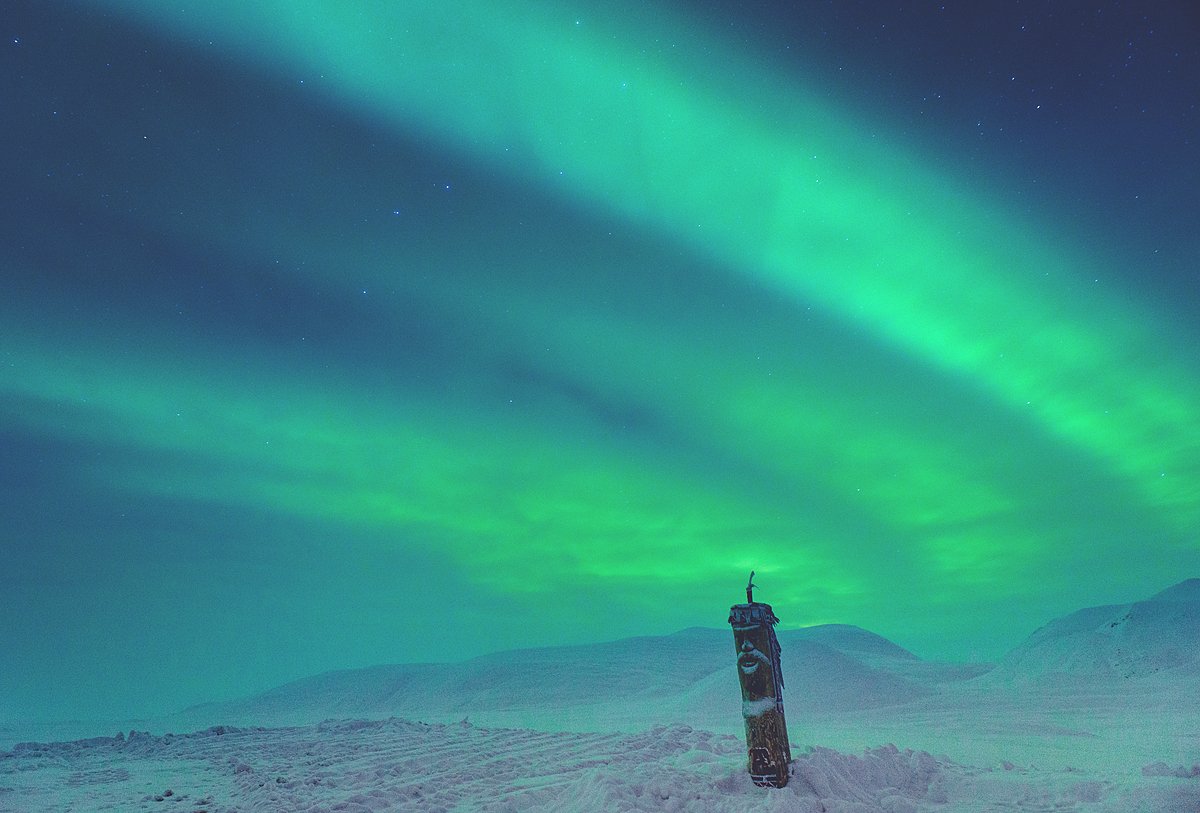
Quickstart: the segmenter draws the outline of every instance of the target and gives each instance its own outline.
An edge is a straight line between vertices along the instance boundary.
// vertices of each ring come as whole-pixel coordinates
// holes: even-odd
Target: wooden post
[[[737,654],[738,673],[741,687],[748,754],[748,770],[755,785],[766,787],[783,787],[787,784],[791,759],[782,698],[783,678],[780,662],[780,647],[773,627],[779,622],[770,605],[753,601],[753,571],[747,587],[747,603],[734,605],[730,610],[729,622],[732,626]]]

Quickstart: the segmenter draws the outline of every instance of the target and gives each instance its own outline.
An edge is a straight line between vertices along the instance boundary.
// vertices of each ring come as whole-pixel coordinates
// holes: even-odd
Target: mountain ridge
[[[601,716],[607,724],[713,718],[740,719],[734,645],[727,629],[691,627],[667,635],[634,637],[592,644],[520,649],[484,654],[462,662],[382,665],[323,673],[296,680],[239,700],[191,707],[181,716],[224,723],[301,724],[328,718],[399,716],[441,721],[481,715],[504,721],[596,727]],[[1199,670],[1200,579],[1188,579],[1140,602],[1083,608],[1044,624],[996,664],[948,664],[926,661],[876,633],[852,625],[834,624],[779,630],[787,708],[807,714],[836,714],[897,707],[932,699],[949,686],[1048,685],[1125,681]]]
[[[1140,601],[1083,608],[1053,620],[1041,627],[1008,653],[984,679],[1020,683],[1090,683],[1138,680],[1175,672],[1200,674],[1200,579],[1188,579]]]

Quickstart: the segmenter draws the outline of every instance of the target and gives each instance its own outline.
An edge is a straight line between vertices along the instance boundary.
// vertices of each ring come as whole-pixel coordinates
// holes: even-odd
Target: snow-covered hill
[[[920,660],[917,656],[882,636],[856,626],[843,624],[825,624],[814,626],[780,631],[779,636],[782,645],[799,640],[818,642],[871,664]]]
[[[671,635],[633,638],[598,644],[500,652],[457,663],[389,665],[327,673],[299,680],[242,700],[190,709],[174,721],[178,729],[216,724],[303,725],[333,718],[395,716],[445,722],[467,718],[492,725],[595,731],[637,729],[646,725],[685,722],[726,731],[738,725],[740,700],[730,633],[724,629],[692,628]],[[1000,702],[1022,704],[1022,688],[1072,690],[1084,686],[1103,691],[1156,681],[1172,690],[1200,676],[1200,579],[1192,579],[1137,603],[1083,609],[1043,626],[995,666],[928,663],[879,635],[849,625],[827,625],[780,631],[786,707],[797,716],[841,715],[920,704],[928,710],[942,703],[988,707]]]
[[[1069,686],[1077,684],[1113,684],[1151,679],[1170,681],[1195,680],[1200,674],[1200,579],[1190,579],[1165,590],[1146,600],[1128,604],[1086,608],[1050,622],[1036,631],[1024,642],[1010,652],[986,678],[985,682],[1035,683]]]
[[[194,734],[134,734],[0,750],[0,810],[153,810],[256,811],[335,810],[652,811],[770,810],[803,813],[976,813],[998,810],[1092,813],[1193,813],[1200,810],[1200,713],[1196,706],[1199,580],[1188,581],[1134,604],[1080,610],[1041,628],[991,672],[976,677],[985,666],[930,664],[866,630],[835,625],[780,632],[795,777],[785,790],[756,789],[748,781],[732,640],[727,630],[694,628],[670,635],[584,646],[497,653],[460,663],[383,666],[316,675],[235,703],[213,704],[143,726],[156,731],[199,731]]]
[[[195,723],[304,724],[330,718],[404,716],[430,720],[460,719],[465,716],[513,725],[549,725],[548,711],[561,726],[592,731],[687,719],[705,722],[740,719],[740,700],[731,634],[725,629],[691,628],[669,636],[640,637],[599,644],[499,652],[458,663],[390,665],[326,673],[290,683],[244,700],[191,708],[183,715]],[[845,624],[781,631],[787,706],[798,711],[830,712],[898,705],[930,694],[930,685],[908,675],[922,664],[917,657],[874,633]]]

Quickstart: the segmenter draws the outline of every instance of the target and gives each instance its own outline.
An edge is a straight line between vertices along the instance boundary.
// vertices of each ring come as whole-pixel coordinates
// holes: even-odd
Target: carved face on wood
[[[758,626],[746,629],[734,628],[735,644],[737,648],[737,663],[745,700],[755,700],[775,696],[775,684],[772,660],[770,655],[766,629]]]

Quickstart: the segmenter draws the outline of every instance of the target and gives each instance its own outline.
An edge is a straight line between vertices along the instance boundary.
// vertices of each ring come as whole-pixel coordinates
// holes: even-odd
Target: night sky
[[[1085,605],[1134,601],[1200,572],[1200,19],[1190,2],[551,2],[382,0],[15,0],[0,17],[0,719],[136,716],[239,695],[320,671],[379,663],[450,660],[507,648],[597,641],[723,624],[750,571],[786,626],[857,623],[928,658],[992,660],[1051,618]]]

